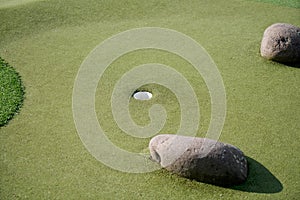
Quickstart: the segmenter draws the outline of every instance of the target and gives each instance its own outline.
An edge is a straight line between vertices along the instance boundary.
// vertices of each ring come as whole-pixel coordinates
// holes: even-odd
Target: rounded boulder
[[[260,52],[262,57],[272,60],[284,63],[296,63],[300,62],[300,28],[290,24],[282,23],[277,23],[268,27],[264,32],[261,44]]]
[[[247,161],[242,151],[232,145],[205,138],[201,138],[167,134],[158,135],[151,139],[149,146],[152,160],[160,164],[164,168],[171,172],[190,179],[194,179],[198,181],[221,186],[229,186],[241,184],[247,179],[248,169]]]

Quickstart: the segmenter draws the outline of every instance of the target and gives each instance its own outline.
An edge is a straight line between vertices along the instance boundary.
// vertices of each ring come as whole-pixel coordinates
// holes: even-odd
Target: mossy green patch
[[[21,81],[21,78],[14,68],[12,67],[0,57],[0,126],[7,124],[10,119],[18,112],[22,104],[24,95],[24,88]]]

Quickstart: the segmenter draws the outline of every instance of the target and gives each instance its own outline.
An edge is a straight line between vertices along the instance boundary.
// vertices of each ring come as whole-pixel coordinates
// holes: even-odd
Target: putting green
[[[143,0],[125,1],[101,1],[51,0],[25,4],[1,9],[0,16],[0,55],[19,71],[26,89],[26,99],[19,115],[6,126],[0,128],[0,199],[243,199],[298,199],[299,195],[300,168],[299,150],[300,137],[298,133],[300,129],[299,122],[300,112],[299,97],[300,69],[268,61],[260,57],[259,51],[260,43],[264,29],[273,23],[280,22],[290,23],[300,26],[299,20],[300,14],[299,9],[254,1],[232,0],[223,1],[213,0],[176,1],[172,0],[156,1]],[[233,188],[223,188],[184,179],[163,170],[148,173],[136,174],[124,173],[111,169],[95,159],[85,148],[78,135],[74,123],[72,109],[72,97],[73,87],[79,67],[88,54],[101,42],[113,35],[129,29],[146,26],[151,27],[162,27],[176,30],[190,36],[203,46],[217,65],[225,85],[227,100],[227,115],[220,141],[230,143],[240,148],[249,157],[250,167],[249,180],[244,185]],[[147,152],[146,148],[150,139],[139,139],[126,135],[114,122],[111,110],[111,95],[115,83],[129,70],[136,66],[147,63],[160,63],[171,66],[182,74],[191,84],[198,98],[201,115],[199,130],[197,136],[204,137],[210,122],[210,96],[204,81],[190,63],[176,55],[163,51],[150,49],[131,52],[114,61],[100,79],[96,93],[96,112],[99,122],[109,138],[116,146],[132,152]],[[149,123],[148,108],[157,103],[164,106],[168,114],[167,122],[160,133],[174,133],[180,125],[180,106],[173,92],[157,84],[147,84],[142,89],[152,91],[154,97],[149,101],[130,101],[130,113],[137,124],[145,124]]]

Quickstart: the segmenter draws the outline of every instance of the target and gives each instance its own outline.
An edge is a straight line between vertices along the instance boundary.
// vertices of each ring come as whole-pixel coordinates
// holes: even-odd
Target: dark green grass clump
[[[15,70],[13,67],[12,67],[0,57],[0,127],[8,123],[8,122],[19,110],[22,104],[24,96],[24,88],[22,84],[21,79],[19,75]]]

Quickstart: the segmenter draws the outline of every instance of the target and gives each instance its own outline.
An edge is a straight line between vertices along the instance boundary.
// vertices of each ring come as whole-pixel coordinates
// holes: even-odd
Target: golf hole
[[[134,91],[133,97],[137,100],[150,100],[152,97],[152,93],[151,93],[147,91],[136,91],[135,93]]]

